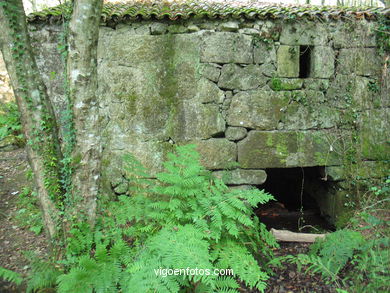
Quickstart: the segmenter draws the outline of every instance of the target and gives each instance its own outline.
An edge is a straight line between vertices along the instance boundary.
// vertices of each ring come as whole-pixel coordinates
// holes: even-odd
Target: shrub
[[[0,102],[0,140],[1,140],[8,136],[14,136],[20,139],[21,139],[21,128],[20,117],[17,106],[14,102],[4,103]]]
[[[253,208],[274,198],[270,195],[257,189],[247,190],[230,190],[221,180],[216,178],[199,163],[199,156],[193,145],[177,147],[175,154],[169,154],[168,159],[164,164],[165,170],[152,179],[145,168],[130,154],[125,157],[130,196],[120,196],[117,201],[109,203],[105,208],[94,231],[90,230],[89,225],[82,223],[74,225],[69,234],[65,259],[55,264],[60,275],[56,278],[58,292],[116,292],[120,289],[124,292],[181,292],[185,288],[194,292],[237,292],[242,282],[248,287],[263,291],[268,277],[266,265],[272,256],[271,248],[277,246],[274,238],[257,219],[253,212]],[[184,269],[188,268],[209,270],[220,269],[232,269],[235,276],[222,276],[213,274],[156,276],[160,269]]]

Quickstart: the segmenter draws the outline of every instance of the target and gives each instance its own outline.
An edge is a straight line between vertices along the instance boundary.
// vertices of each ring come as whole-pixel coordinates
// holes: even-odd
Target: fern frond
[[[252,288],[256,287],[259,291],[264,291],[266,285],[265,281],[268,279],[268,275],[260,269],[259,265],[252,255],[245,247],[241,246],[233,241],[228,240],[220,243],[218,247],[219,252],[217,264],[219,268],[224,269],[229,268],[233,269],[235,275],[237,275],[240,279],[246,283],[246,285]]]
[[[19,285],[22,283],[23,279],[21,275],[19,273],[0,267],[0,278],[4,279],[5,280],[17,284],[15,285]]]
[[[31,274],[29,276],[27,282],[27,286],[26,293],[33,292],[36,290],[50,288],[54,288],[58,277],[61,273],[54,264],[40,260],[30,255]]]

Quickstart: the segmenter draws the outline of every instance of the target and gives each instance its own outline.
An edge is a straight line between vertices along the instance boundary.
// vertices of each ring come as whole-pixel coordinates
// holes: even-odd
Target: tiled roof
[[[105,3],[102,13],[102,22],[120,22],[125,20],[156,19],[167,19],[172,20],[194,18],[222,19],[229,18],[266,19],[300,19],[304,18],[313,20],[320,19],[343,19],[347,18],[366,19],[374,19],[379,15],[383,15],[389,18],[390,13],[389,9],[374,7],[345,7],[323,6],[296,6],[263,4],[255,4],[244,6],[220,3],[212,3],[205,1],[191,1],[183,3],[176,2],[168,3],[164,3],[160,2],[156,4],[131,2],[125,3]],[[71,11],[69,6],[61,5],[30,14],[27,19],[31,22],[42,21],[52,21],[61,20],[63,16],[69,16]]]

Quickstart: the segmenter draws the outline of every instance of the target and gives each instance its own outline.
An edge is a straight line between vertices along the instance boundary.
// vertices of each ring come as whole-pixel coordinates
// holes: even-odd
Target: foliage
[[[10,270],[6,269],[2,267],[0,267],[0,278],[4,279],[5,280],[16,284],[19,285],[22,283],[23,279],[19,274]]]
[[[120,196],[117,201],[110,203],[105,207],[94,231],[85,223],[74,224],[66,240],[66,254],[64,259],[42,268],[42,272],[35,272],[29,283],[31,289],[43,288],[57,283],[58,292],[117,292],[119,287],[123,292],[178,292],[183,288],[188,288],[196,292],[238,292],[239,280],[249,287],[264,290],[268,278],[266,264],[272,256],[271,247],[277,246],[275,240],[253,213],[253,207],[271,200],[272,196],[256,189],[250,190],[230,190],[220,179],[214,178],[210,172],[200,165],[199,156],[192,145],[177,147],[175,154],[169,154],[168,159],[164,164],[165,170],[152,179],[145,168],[130,154],[125,157],[126,169],[130,196]],[[187,274],[163,276],[157,276],[158,271],[162,269],[178,269],[185,270],[189,268],[200,268],[206,271],[203,275]],[[213,275],[214,269],[233,269],[234,276]],[[49,271],[50,282],[43,284],[41,276]]]
[[[390,221],[386,220],[386,216],[381,216],[381,209],[376,209],[376,204],[379,203],[384,207],[389,194],[388,189],[389,177],[381,187],[375,187],[371,188],[372,192],[377,195],[375,205],[371,201],[367,202],[366,207],[359,210],[351,220],[350,228],[337,231],[327,235],[326,239],[316,241],[311,247],[310,252],[306,255],[301,254],[296,257],[291,256],[287,257],[288,260],[297,264],[300,270],[304,265],[309,273],[320,273],[325,279],[353,292],[389,292],[390,288],[390,276],[388,270],[390,266],[390,239],[388,235]]]
[[[389,35],[390,27],[390,19],[384,16],[379,16],[378,19],[378,26],[376,30],[378,47],[379,47],[380,53],[389,53],[390,51],[390,39]]]
[[[31,271],[27,279],[27,287],[26,292],[28,293],[33,292],[37,289],[44,288],[51,288],[55,284],[56,280],[61,273],[58,269],[58,266],[53,262],[41,259],[37,257],[34,253],[28,252],[26,256],[30,261]]]
[[[19,224],[23,227],[29,228],[29,230],[37,234],[41,233],[43,229],[42,217],[41,212],[38,205],[37,194],[36,192],[31,191],[31,188],[25,187],[19,195],[17,203],[18,209],[15,217]]]
[[[4,103],[0,102],[0,140],[4,139],[6,137],[11,135],[15,136],[20,139],[22,138],[21,129],[20,117],[18,109],[16,104],[12,102],[6,103]]]

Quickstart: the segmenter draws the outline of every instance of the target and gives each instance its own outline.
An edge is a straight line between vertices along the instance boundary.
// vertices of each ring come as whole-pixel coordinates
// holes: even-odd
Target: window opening
[[[312,64],[311,63],[311,58],[312,46],[300,46],[299,65],[299,77],[302,78],[308,78],[310,74]]]

